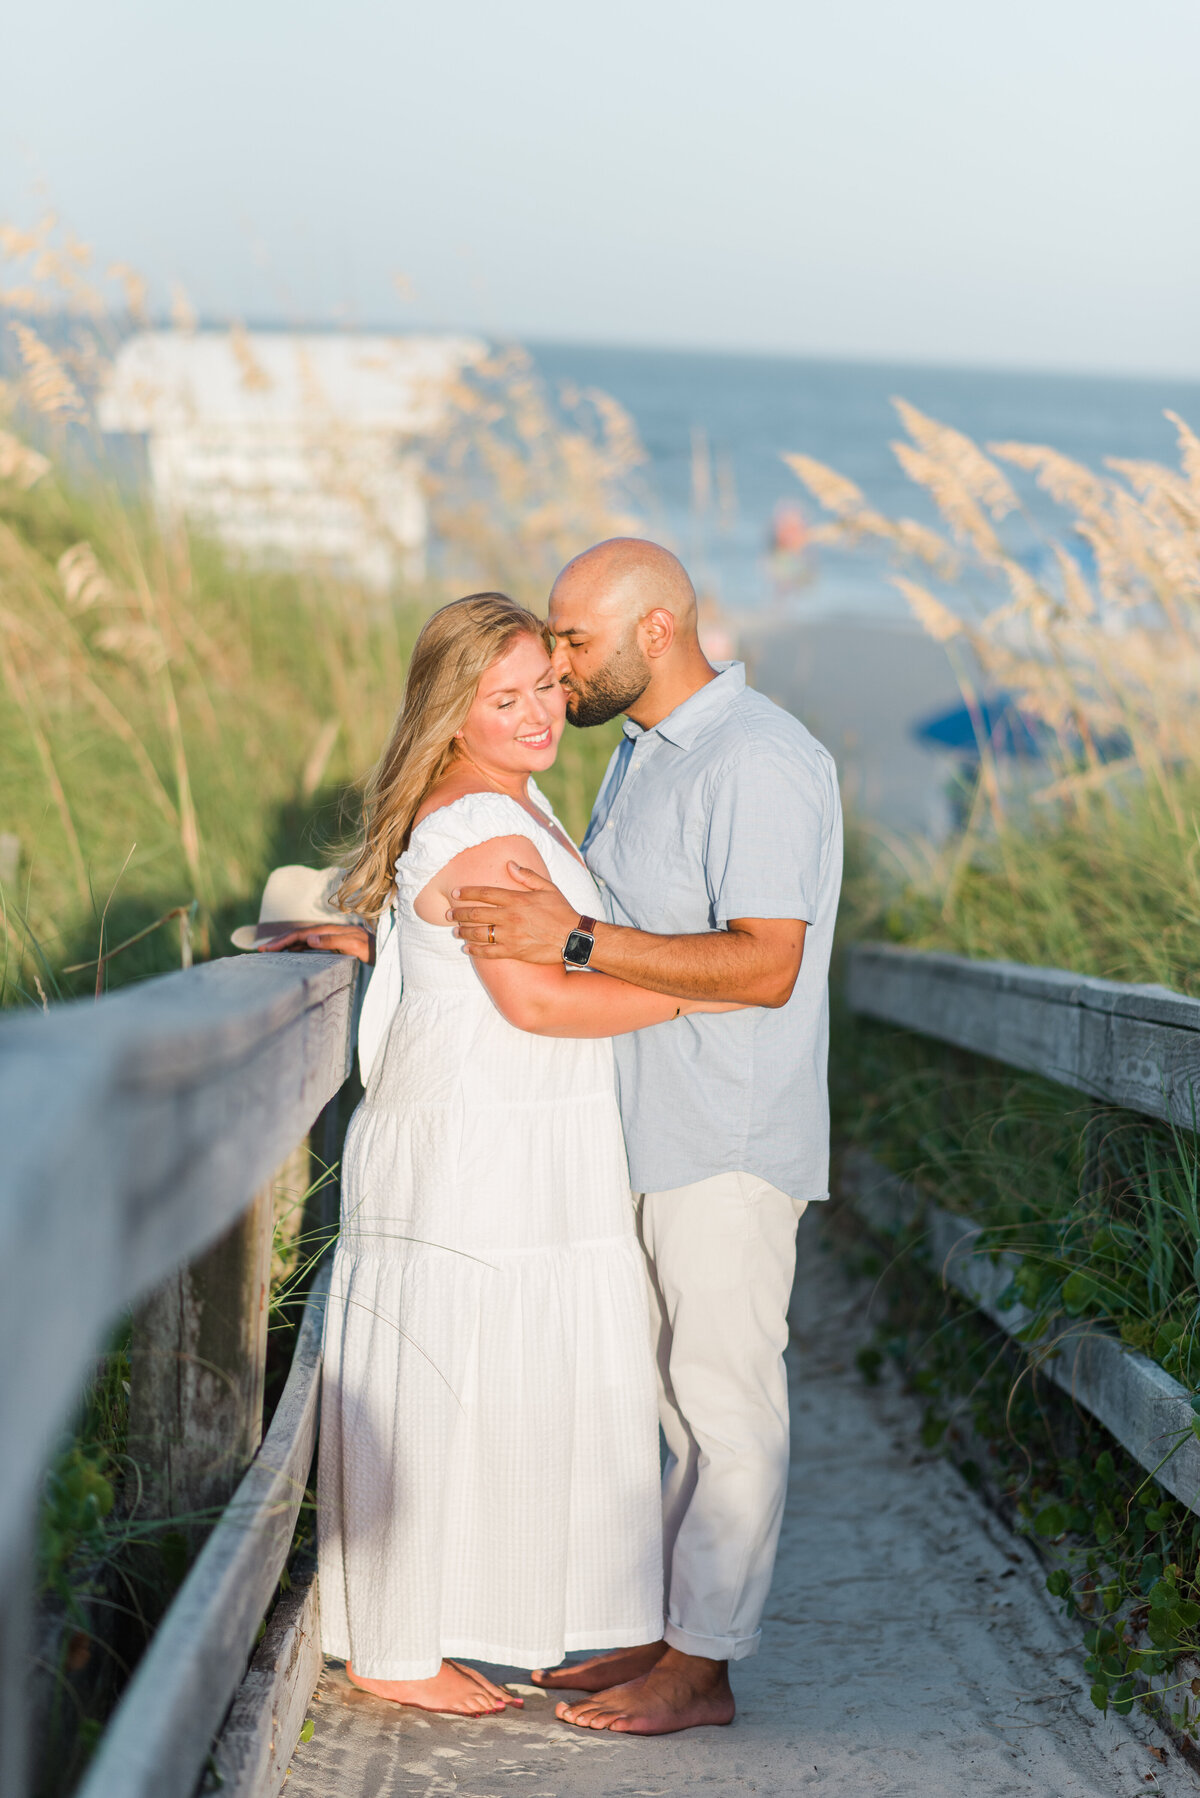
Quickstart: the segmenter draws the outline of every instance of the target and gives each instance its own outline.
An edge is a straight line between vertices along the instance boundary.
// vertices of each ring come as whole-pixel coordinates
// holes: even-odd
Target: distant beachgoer
[[[554,583],[549,619],[572,722],[588,727],[625,713],[624,736],[610,763],[583,845],[586,860],[603,893],[605,921],[589,927],[589,966],[668,994],[716,997],[751,1007],[725,1017],[689,1017],[615,1042],[620,1105],[647,1269],[659,1379],[659,1414],[668,1449],[663,1488],[667,1620],[662,1634],[551,1672],[534,1671],[535,1684],[597,1695],[557,1708],[564,1720],[586,1727],[649,1734],[730,1721],[735,1711],[727,1663],[756,1652],[781,1523],[789,1460],[788,1398],[783,1360],[798,1218],[808,1201],[828,1196],[827,975],[841,875],[841,814],[833,760],[798,721],[746,686],[742,665],[710,666],[697,639],[696,598],[684,568],[662,547],[619,538],[576,557]],[[452,904],[457,929],[482,967],[557,966],[579,923],[574,896],[513,858],[504,886],[462,882]]]
[[[703,654],[710,663],[727,661],[733,659],[735,647],[732,631],[723,616],[718,602],[709,596],[698,600],[698,613],[697,636]]]
[[[802,509],[793,501],[781,501],[775,508],[768,537],[767,558],[771,582],[777,598],[783,598],[809,584],[815,576],[811,531]]]
[[[771,549],[775,552],[796,556],[804,554],[809,547],[810,535],[808,524],[800,507],[793,502],[781,502],[776,508],[773,516],[771,534]]]

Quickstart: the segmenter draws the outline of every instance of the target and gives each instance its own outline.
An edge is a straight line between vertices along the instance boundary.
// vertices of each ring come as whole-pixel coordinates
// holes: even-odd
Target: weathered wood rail
[[[1200,1002],[1157,986],[1124,985],[1043,969],[865,943],[848,950],[845,993],[852,1011],[992,1058],[1120,1106],[1194,1130],[1200,1120]],[[1094,1321],[1076,1320],[1048,1333],[1033,1349],[1047,1374],[1097,1419],[1169,1491],[1200,1513],[1200,1445],[1192,1431],[1193,1414],[1188,1391],[1157,1364],[1125,1347]],[[864,1154],[850,1154],[846,1169],[856,1208],[870,1226],[887,1236],[921,1225],[928,1254],[945,1279],[1014,1337],[1033,1321],[1023,1306],[1001,1309],[996,1301],[1011,1279],[1015,1259],[978,1248],[979,1227],[931,1203]]]
[[[221,961],[151,981],[106,999],[0,1021],[0,1263],[4,1286],[0,1312],[0,1461],[0,1793],[23,1798],[28,1777],[24,1664],[30,1649],[33,1521],[41,1476],[109,1328],[189,1266],[199,1271],[184,1311],[215,1305],[214,1266],[239,1269],[221,1329],[232,1361],[218,1371],[245,1414],[218,1444],[232,1498],[206,1541],[109,1724],[80,1790],[88,1798],[190,1798],[243,1677],[258,1628],[287,1556],[311,1461],[317,1421],[323,1278],[315,1279],[287,1383],[261,1448],[262,1371],[270,1217],[257,1195],[343,1085],[350,1067],[357,962],[307,953]],[[225,1789],[257,1794],[289,1741],[258,1757],[259,1774]],[[242,1741],[255,1735],[252,1699],[235,1708]],[[230,1256],[225,1245],[255,1217],[248,1249]],[[259,1680],[262,1704],[272,1703],[270,1681]]]
[[[1195,1129],[1200,1116],[1200,1002],[1160,986],[1114,983],[1057,970],[1000,962],[977,962],[953,955],[915,951],[888,945],[866,944],[852,947],[847,958],[846,994],[851,1009],[1043,1076],[1107,1102]]]

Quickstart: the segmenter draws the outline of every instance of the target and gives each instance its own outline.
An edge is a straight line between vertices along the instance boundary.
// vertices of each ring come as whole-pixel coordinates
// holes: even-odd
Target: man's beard
[[[567,717],[574,726],[584,728],[601,725],[624,712],[639,699],[649,684],[652,672],[634,641],[619,648],[605,665],[595,673],[586,685],[576,685],[572,678],[564,681],[567,693]]]

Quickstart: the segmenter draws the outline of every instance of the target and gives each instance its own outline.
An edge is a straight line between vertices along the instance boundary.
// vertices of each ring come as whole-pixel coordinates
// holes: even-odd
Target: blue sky
[[[0,214],[26,223],[48,195],[78,234],[165,284],[179,278],[206,314],[477,328],[522,336],[969,363],[1200,374],[1200,106],[1200,4],[1187,0],[915,0],[606,0],[602,7],[547,0],[336,0],[207,0],[199,7],[168,0],[40,0],[5,19],[5,102],[0,117]],[[397,294],[395,273],[411,278],[412,299]]]

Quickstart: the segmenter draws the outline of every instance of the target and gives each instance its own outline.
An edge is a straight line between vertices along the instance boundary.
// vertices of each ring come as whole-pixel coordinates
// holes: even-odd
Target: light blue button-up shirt
[[[708,933],[738,918],[801,918],[808,924],[801,969],[791,999],[782,1008],[693,1015],[614,1039],[621,1110],[634,1191],[666,1190],[729,1171],[755,1174],[798,1200],[828,1196],[828,969],[841,878],[842,826],[835,767],[829,754],[798,720],[746,685],[744,665],[733,662],[650,731],[627,720],[595,805],[582,849],[605,897],[608,921],[662,934]]]

